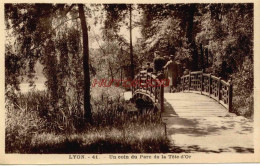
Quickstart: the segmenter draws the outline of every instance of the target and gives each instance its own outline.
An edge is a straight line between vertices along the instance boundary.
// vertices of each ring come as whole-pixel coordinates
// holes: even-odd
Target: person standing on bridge
[[[161,72],[163,72],[163,67],[165,64],[165,59],[161,56],[159,55],[159,51],[155,51],[154,54],[154,58],[155,56],[153,63],[154,61],[154,68],[156,72],[156,73]]]
[[[188,75],[189,74],[189,70],[185,68],[184,69],[183,75]]]
[[[168,56],[164,56],[165,61],[164,66],[166,65],[169,60],[170,60]],[[168,78],[168,71],[166,70],[164,70],[164,77],[167,78]]]
[[[175,59],[173,55],[170,55],[170,59],[163,68],[169,72],[167,72],[168,74],[168,78],[170,82],[170,93],[176,90],[177,86],[178,69],[177,63],[176,63],[174,59]]]
[[[146,67],[148,73],[152,73],[153,72],[153,68],[152,68],[150,63],[148,61],[147,65],[147,69]]]

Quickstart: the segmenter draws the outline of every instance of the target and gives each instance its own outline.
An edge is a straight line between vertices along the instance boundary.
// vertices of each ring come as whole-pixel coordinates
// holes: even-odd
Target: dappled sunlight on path
[[[189,153],[196,152],[204,152],[213,153],[230,152],[247,153],[254,152],[253,147],[253,121],[249,119],[226,112],[220,110],[219,115],[215,110],[213,114],[209,113],[205,113],[205,111],[200,111],[199,103],[194,110],[191,109],[185,110],[185,113],[182,112],[183,110],[174,109],[174,106],[167,110],[162,114],[163,122],[166,123],[167,129],[167,134],[171,142],[172,146],[171,151],[176,153],[185,152]],[[196,103],[197,98],[193,98],[193,104]],[[191,112],[190,117],[189,114],[189,110]],[[173,97],[173,94],[169,95]],[[188,106],[191,103],[187,103]]]
[[[253,125],[252,121],[245,118],[239,116],[237,117],[206,117],[202,118],[190,117],[180,118],[182,117],[163,117],[163,121],[167,124],[167,134],[172,141],[173,147],[171,150],[174,152],[213,152],[217,153],[224,152],[253,152]]]

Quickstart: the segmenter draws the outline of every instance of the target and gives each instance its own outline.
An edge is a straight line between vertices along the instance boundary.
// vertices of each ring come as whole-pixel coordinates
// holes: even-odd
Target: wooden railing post
[[[151,97],[152,94],[152,90],[153,86],[152,88],[153,84],[152,86],[153,82],[152,73],[150,77],[150,82],[149,86],[150,90],[149,89],[150,95]]]
[[[133,84],[131,87],[132,97],[135,90]],[[135,80],[134,78],[133,82]]]
[[[227,82],[229,82],[229,90],[228,99],[229,103],[228,104],[228,108],[229,112],[232,112],[232,91],[233,87],[232,83],[232,79],[231,79]]]
[[[161,112],[164,112],[164,85],[161,84],[160,89],[160,100]]]
[[[209,95],[211,98],[212,91],[211,87],[212,87],[211,74],[209,76]]]
[[[158,84],[157,86],[157,80],[155,80],[155,88],[153,94],[154,92],[154,97],[155,97],[154,101],[156,102],[157,96],[157,90],[158,86],[157,88]]]
[[[185,79],[183,75],[182,82],[183,87],[182,85],[183,88],[182,90],[184,93],[185,89]]]
[[[220,100],[221,94],[220,96],[221,88],[221,77],[219,77],[218,80],[218,101],[220,104]]]
[[[140,85],[139,89],[142,89],[142,81],[141,83],[142,79],[141,81],[142,76],[140,72],[139,77],[139,87]]]
[[[181,79],[181,83],[182,91],[184,91],[184,77],[182,75]]]
[[[134,78],[133,82],[134,80],[134,85],[133,83],[131,90],[132,88],[132,95],[133,95],[137,88],[137,86],[135,82],[136,82],[136,79],[138,79],[138,75]]]
[[[202,68],[201,77],[201,93],[202,95],[203,87],[203,70]]]
[[[148,72],[146,72],[146,81],[145,79],[146,83],[145,82],[146,86],[146,88],[145,86],[146,90],[146,94],[148,90]]]
[[[184,93],[185,89],[185,80],[183,75],[182,82],[182,90]]]
[[[191,81],[191,71],[189,71],[189,80],[188,91],[190,91]]]

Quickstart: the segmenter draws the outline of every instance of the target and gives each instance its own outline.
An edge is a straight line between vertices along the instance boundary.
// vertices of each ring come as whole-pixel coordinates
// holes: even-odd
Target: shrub
[[[13,153],[22,153],[27,152],[29,148],[30,150],[31,140],[35,134],[40,133],[44,131],[47,123],[47,121],[39,116],[38,112],[34,111],[30,111],[25,109],[19,108],[21,109],[7,109],[6,114],[6,120],[5,122],[6,126],[6,130],[5,134],[6,138],[6,152]]]
[[[253,86],[254,82],[253,71],[253,66],[250,60],[247,58],[244,62],[242,66],[238,72],[233,75],[233,110],[236,114],[241,115],[248,117],[252,117],[254,113],[254,107],[253,109],[254,101],[253,95],[254,96]]]
[[[8,107],[6,114],[6,152],[9,153],[134,153],[141,152],[152,153],[167,152],[168,148],[168,142],[164,132],[164,127],[161,122],[159,114],[151,112],[144,114],[140,114],[134,104],[124,100],[121,93],[122,89],[112,88],[111,90],[100,92],[92,98],[92,110],[93,120],[92,124],[86,124],[84,130],[68,130],[69,127],[62,124],[55,114],[51,112],[47,104],[41,103],[48,103],[48,97],[45,92],[34,92],[20,95],[18,99],[18,103],[17,107]],[[66,124],[73,124],[75,128],[77,119],[82,120],[80,117],[75,117],[72,113],[71,116],[65,118],[64,122],[71,120]],[[64,110],[67,112],[73,111],[72,106],[69,110]],[[45,108],[47,113],[42,113]],[[101,95],[105,96],[102,101]],[[108,94],[119,94],[113,96]]]

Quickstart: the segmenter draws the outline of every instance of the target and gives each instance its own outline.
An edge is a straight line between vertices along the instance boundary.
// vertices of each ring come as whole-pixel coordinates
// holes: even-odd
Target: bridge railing
[[[141,71],[135,76],[132,87],[132,93],[134,97],[137,94],[143,94],[147,96],[157,105],[159,109],[163,112],[164,108],[164,87],[161,81],[163,77],[163,75],[161,74],[151,73],[146,71],[146,70],[142,70],[144,71]]]
[[[221,77],[217,77],[211,74],[204,73],[203,71],[193,71],[195,72],[191,72],[187,75],[182,76],[181,79],[181,84],[179,88],[180,91],[198,91],[202,94],[206,95],[216,100],[217,101],[229,110],[229,112],[232,112],[232,84],[231,79],[227,82],[221,79]]]

